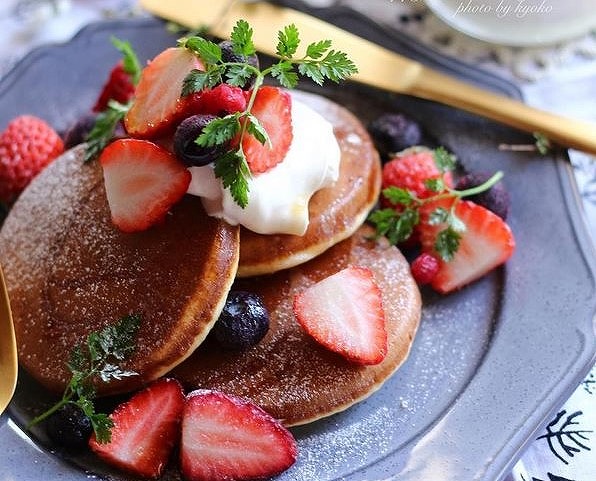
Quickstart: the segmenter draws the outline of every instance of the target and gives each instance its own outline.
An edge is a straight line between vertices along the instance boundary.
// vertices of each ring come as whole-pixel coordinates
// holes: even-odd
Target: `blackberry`
[[[225,151],[226,144],[217,145],[210,147],[204,147],[197,145],[195,141],[209,122],[217,118],[216,116],[199,114],[187,118],[180,123],[175,132],[174,137],[174,150],[179,159],[188,166],[201,166],[206,165],[213,161]]]
[[[47,419],[46,424],[46,431],[48,435],[55,443],[70,449],[80,449],[86,447],[92,432],[92,425],[90,420],[76,404],[71,403],[67,403]]]
[[[382,157],[386,158],[409,147],[417,145],[421,143],[422,135],[420,127],[415,121],[402,114],[392,113],[388,113],[378,117],[369,124],[368,130],[374,142]]]
[[[496,214],[504,220],[506,220],[509,211],[510,203],[509,195],[503,183],[499,182],[490,189],[479,194],[467,197],[466,199],[481,205]],[[486,173],[470,173],[458,179],[455,188],[457,190],[465,190],[483,184],[492,176]]]
[[[230,291],[221,314],[213,328],[212,333],[222,347],[232,350],[243,350],[257,344],[265,335],[269,328],[269,314],[260,296],[251,292],[241,291]]]
[[[71,125],[66,131],[63,136],[63,141],[66,150],[84,142],[95,124],[96,119],[96,115],[91,114],[87,114],[79,118],[73,125]]]
[[[252,55],[248,57],[234,52],[232,46],[232,42],[228,40],[224,40],[218,44],[221,49],[222,53],[222,61],[226,62],[235,63],[247,63],[259,69],[259,61],[257,55]],[[256,78],[256,74],[248,79],[244,84],[239,86],[243,89],[247,90],[251,89],[254,84]]]

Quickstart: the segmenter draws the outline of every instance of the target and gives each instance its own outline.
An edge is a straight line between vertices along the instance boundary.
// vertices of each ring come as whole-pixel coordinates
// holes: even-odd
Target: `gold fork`
[[[457,107],[530,132],[538,132],[560,145],[596,154],[596,124],[589,122],[566,118],[530,107],[518,101],[492,93],[439,72],[307,14],[264,2],[195,0],[140,0],[141,4],[145,9],[154,14],[194,29],[205,25],[213,35],[227,37],[238,18],[246,19],[254,29],[254,43],[260,51],[271,54],[275,52],[274,40],[280,28],[291,23],[298,25],[304,44],[324,39],[332,40],[334,47],[346,51],[359,68],[359,72],[353,79],[382,89],[407,94]]]
[[[4,411],[13,396],[17,380],[17,355],[16,342],[10,306],[4,276],[0,266],[0,414]]]

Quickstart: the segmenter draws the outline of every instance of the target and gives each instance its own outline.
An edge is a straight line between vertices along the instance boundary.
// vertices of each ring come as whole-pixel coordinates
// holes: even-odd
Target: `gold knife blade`
[[[360,72],[351,78],[356,81],[382,89],[435,101],[459,108],[529,132],[539,132],[560,145],[596,154],[596,123],[567,118],[527,106],[521,102],[482,89],[432,69],[307,14],[285,7],[276,6],[265,2],[247,2],[239,0],[228,2],[218,2],[203,0],[140,0],[141,5],[149,12],[192,29],[206,26],[213,35],[227,38],[238,19],[244,19],[250,23],[254,30],[253,40],[258,50],[268,54],[274,54],[277,32],[285,26],[293,23],[298,27],[303,45],[325,39],[331,40],[334,48],[346,51],[357,66]]]

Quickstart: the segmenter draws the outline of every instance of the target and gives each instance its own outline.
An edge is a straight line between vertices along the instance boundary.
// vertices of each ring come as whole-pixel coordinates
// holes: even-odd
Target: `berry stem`
[[[453,190],[452,192],[459,197],[463,197],[472,196],[483,192],[488,190],[492,187],[502,179],[504,175],[502,171],[498,171],[485,182],[477,186],[467,189],[460,191]]]

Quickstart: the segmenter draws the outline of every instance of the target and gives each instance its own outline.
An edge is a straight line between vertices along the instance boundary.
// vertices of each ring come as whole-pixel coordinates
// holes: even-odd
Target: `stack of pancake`
[[[135,353],[122,364],[139,375],[97,386],[101,395],[131,391],[169,372],[190,388],[212,388],[250,398],[287,425],[304,424],[344,409],[374,392],[406,359],[420,319],[420,295],[404,257],[383,239],[371,241],[372,229],[362,224],[376,202],[380,186],[380,160],[369,137],[359,120],[344,108],[318,95],[294,92],[295,97],[311,106],[331,122],[341,150],[340,177],[335,184],[316,193],[309,204],[310,224],[305,236],[257,234],[205,215],[200,199],[188,195],[174,207],[163,223],[141,233],[122,233],[111,223],[99,162],[83,163],[83,145],[60,156],[35,179],[16,202],[0,233],[0,256],[11,300],[21,365],[46,388],[60,393],[71,376],[66,366],[73,346],[83,341],[88,334],[134,312],[142,318]],[[359,366],[320,346],[303,331],[292,315],[293,296],[311,284],[350,265],[369,266],[382,290],[390,350],[382,363],[374,366]],[[270,331],[259,344],[243,352],[225,352],[207,335],[217,319],[231,287],[260,293],[271,314]]]

